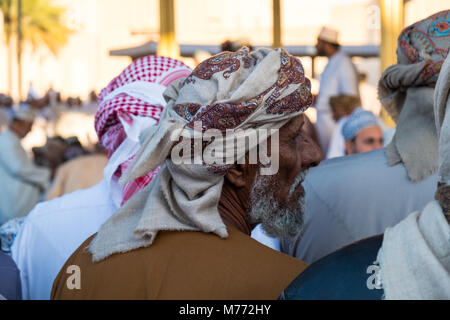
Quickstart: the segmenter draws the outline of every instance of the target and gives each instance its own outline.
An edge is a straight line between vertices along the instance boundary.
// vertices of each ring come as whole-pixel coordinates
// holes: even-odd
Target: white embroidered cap
[[[330,43],[337,44],[339,43],[338,39],[339,35],[339,33],[337,30],[324,26],[321,30],[318,36],[318,39],[321,40],[325,41]]]

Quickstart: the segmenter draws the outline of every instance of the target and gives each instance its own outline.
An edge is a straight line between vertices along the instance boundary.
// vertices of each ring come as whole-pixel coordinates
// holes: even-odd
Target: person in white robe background
[[[323,72],[320,77],[320,85],[319,92],[315,106],[317,110],[317,115],[316,128],[318,132],[322,150],[322,154],[326,155],[331,137],[335,126],[335,121],[333,118],[329,103],[330,97],[342,94],[359,96],[359,91],[358,76],[356,68],[352,62],[350,57],[341,50],[338,41],[338,32],[327,27],[323,27],[317,38],[316,50],[318,55],[328,57],[328,62]]]
[[[0,225],[11,219],[25,216],[37,204],[44,192],[48,188],[50,181],[50,171],[46,168],[36,166],[21,144],[21,140],[31,131],[35,116],[34,112],[30,109],[21,108],[13,114],[13,118],[6,130],[0,134]]]

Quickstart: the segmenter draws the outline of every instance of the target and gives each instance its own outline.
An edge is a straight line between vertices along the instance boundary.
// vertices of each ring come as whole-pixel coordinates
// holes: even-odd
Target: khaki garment
[[[54,181],[46,196],[46,200],[51,200],[60,196],[71,193],[77,190],[90,188],[100,182],[103,178],[103,170],[108,161],[107,156],[100,154],[94,154],[92,155],[82,156],[69,161],[60,166],[57,171]]]
[[[222,299],[277,299],[282,292],[308,265],[304,262],[274,250],[263,245],[236,229],[228,227],[229,237],[224,240],[213,234],[189,231],[176,232],[172,231],[164,231],[159,233],[152,246],[120,254],[115,254],[97,263],[92,263],[92,256],[86,248],[94,236],[85,241],[68,260],[55,279],[50,299],[161,299],[166,300],[191,299],[195,300]],[[79,265],[81,273],[81,289],[68,289],[67,282],[74,284],[72,274],[67,272],[67,268],[72,265]]]

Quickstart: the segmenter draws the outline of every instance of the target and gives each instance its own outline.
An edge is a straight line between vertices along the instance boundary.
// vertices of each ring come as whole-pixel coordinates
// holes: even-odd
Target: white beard
[[[298,205],[297,209],[293,210],[289,208],[280,208],[278,201],[274,198],[274,192],[275,188],[270,176],[257,175],[251,189],[250,198],[250,203],[251,207],[248,215],[250,219],[251,223],[261,223],[264,230],[269,236],[287,239],[296,237],[303,229],[303,216],[306,208],[305,197],[303,194],[297,201]],[[304,181],[307,171],[303,170],[296,178],[290,188],[289,198],[291,198],[299,184]]]

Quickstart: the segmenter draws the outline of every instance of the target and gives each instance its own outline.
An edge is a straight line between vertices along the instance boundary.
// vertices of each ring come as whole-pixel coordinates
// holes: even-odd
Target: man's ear
[[[225,179],[235,187],[240,188],[248,186],[252,184],[254,179],[257,168],[257,166],[246,164],[239,164],[226,172]]]
[[[234,186],[240,188],[244,187],[246,184],[246,179],[243,177],[245,176],[244,172],[245,168],[243,166],[245,165],[236,165],[236,166],[229,170],[225,176],[225,179],[229,182]]]

